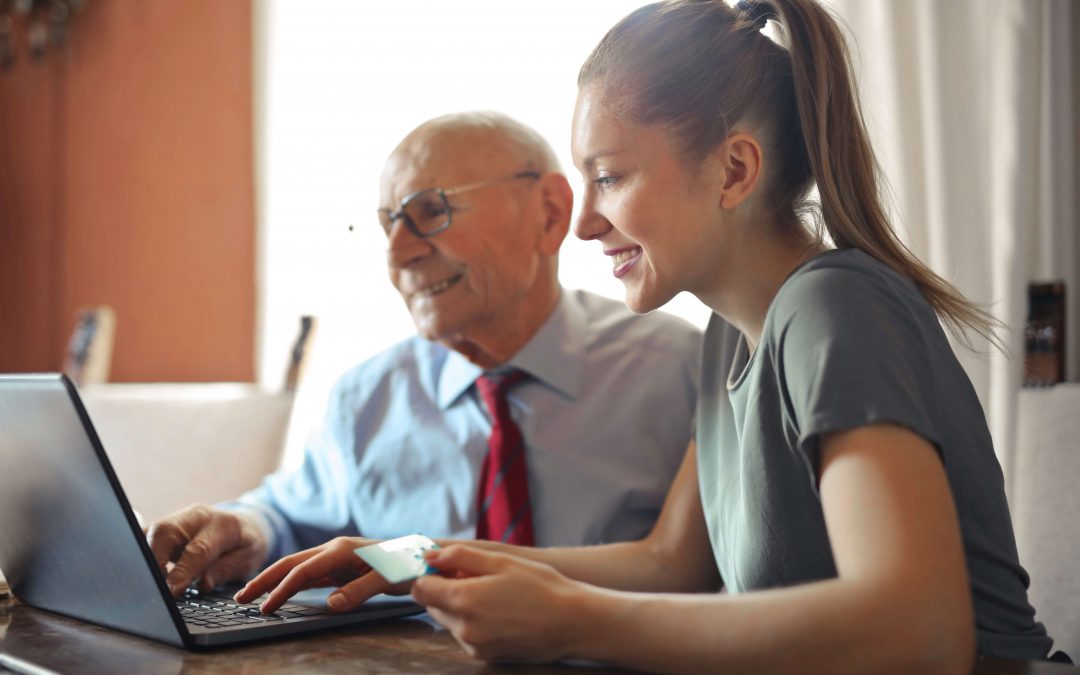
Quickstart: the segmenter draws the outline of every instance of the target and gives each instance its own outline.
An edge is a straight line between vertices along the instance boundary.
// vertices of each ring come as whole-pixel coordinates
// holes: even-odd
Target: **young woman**
[[[976,654],[1043,659],[1052,644],[1026,598],[1027,576],[1018,563],[1001,474],[981,407],[941,328],[990,334],[991,320],[909,253],[893,234],[878,198],[876,167],[854,95],[843,37],[833,19],[813,0],[770,0],[730,6],[720,0],[675,0],[642,7],[606,35],[581,69],[572,151],[588,185],[576,234],[601,243],[634,311],[651,311],[686,289],[716,312],[707,334],[696,435],[654,531],[644,541],[581,549],[523,549],[482,542],[447,546],[428,558],[444,575],[418,579],[412,593],[472,653],[491,660],[540,661],[579,657],[656,671],[887,673],[967,673]],[[301,588],[342,570],[366,571],[351,552],[358,542],[343,539],[281,560],[242,591],[243,600],[275,586],[267,610]],[[353,606],[386,585],[372,574],[341,587],[342,607]],[[820,200],[816,231],[803,226],[814,186]],[[786,42],[783,48],[761,32],[768,18],[776,21]]]

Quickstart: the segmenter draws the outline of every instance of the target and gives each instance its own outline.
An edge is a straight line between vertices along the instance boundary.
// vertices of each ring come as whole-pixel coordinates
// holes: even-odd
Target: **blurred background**
[[[509,2],[502,0],[0,0],[0,372],[64,371],[73,376],[131,504],[151,521],[191,502],[229,500],[284,462],[295,462],[338,373],[413,332],[408,316],[387,278],[384,238],[376,224],[377,186],[383,160],[404,134],[432,115],[471,109],[499,109],[535,127],[553,143],[574,186],[582,184],[569,159],[569,127],[578,66],[603,34],[640,0]],[[986,411],[1004,472],[1022,561],[1031,573],[1033,602],[1063,650],[1080,653],[1079,521],[1080,353],[1080,228],[1077,141],[1080,136],[1080,2],[1063,0],[829,0],[847,25],[868,127],[888,183],[887,195],[897,232],[916,254],[1002,321],[1003,353],[980,341],[958,352]],[[559,268],[564,283],[621,299],[623,291],[596,247],[569,237]],[[678,297],[664,309],[703,326],[709,314],[694,298]],[[19,471],[2,453],[0,471]]]
[[[639,1],[517,3],[483,0],[362,3],[343,0],[0,0],[0,372],[48,371],[72,364],[95,329],[113,336],[103,380],[118,383],[243,381],[271,391],[282,388],[304,315],[316,317],[318,329],[306,344],[306,376],[297,401],[294,437],[301,436],[337,373],[413,332],[406,310],[387,280],[384,238],[376,225],[377,185],[383,159],[406,132],[432,115],[469,109],[500,109],[533,126],[552,141],[575,187],[581,182],[569,159],[569,128],[578,65],[608,28]],[[1023,355],[1035,335],[1060,353],[1041,382],[1078,379],[1077,262],[1080,258],[1076,199],[1080,53],[1080,7],[1069,0],[832,0],[829,4],[848,25],[867,118],[886,177],[896,226],[913,251],[1006,323],[1005,355],[980,342],[961,354],[1003,449],[1014,439],[1018,392],[1032,366]],[[560,267],[564,283],[620,298],[623,290],[594,246],[569,238]],[[1033,329],[1029,285],[1054,281],[1041,307],[1055,316]],[[709,311],[683,295],[664,308],[703,326]]]

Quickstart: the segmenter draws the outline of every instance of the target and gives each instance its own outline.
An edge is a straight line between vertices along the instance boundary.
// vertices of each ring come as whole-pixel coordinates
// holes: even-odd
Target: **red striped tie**
[[[489,451],[482,465],[479,482],[478,505],[477,538],[528,546],[534,545],[534,534],[528,490],[528,477],[523,439],[520,429],[511,417],[507,397],[508,390],[526,375],[521,371],[515,371],[502,376],[481,376],[475,384],[490,413],[493,423],[488,445]]]

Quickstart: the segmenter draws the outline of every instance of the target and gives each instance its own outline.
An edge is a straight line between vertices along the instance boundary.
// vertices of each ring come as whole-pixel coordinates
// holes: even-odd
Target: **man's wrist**
[[[271,521],[263,512],[255,508],[243,506],[234,506],[225,510],[240,519],[242,526],[247,531],[243,533],[245,540],[250,541],[251,550],[259,552],[258,559],[254,561],[254,568],[248,571],[251,575],[265,567],[269,559],[270,553],[274,546],[275,536]]]

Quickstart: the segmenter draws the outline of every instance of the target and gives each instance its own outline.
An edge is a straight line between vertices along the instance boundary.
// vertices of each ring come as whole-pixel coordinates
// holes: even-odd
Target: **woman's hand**
[[[438,568],[442,575],[427,575],[416,580],[412,589],[414,599],[427,607],[430,614],[451,632],[468,654],[489,661],[542,662],[558,660],[572,655],[574,639],[582,634],[577,625],[580,614],[579,608],[589,587],[565,577],[548,565],[463,545],[450,545],[443,549],[429,552],[425,555],[428,564]]]
[[[247,603],[268,591],[269,595],[260,608],[265,615],[274,612],[293,595],[308,588],[333,586],[338,588],[326,601],[331,612],[342,612],[355,608],[371,597],[380,593],[403,594],[408,592],[408,584],[390,585],[353,552],[358,547],[372,544],[378,541],[356,537],[338,537],[322,545],[281,558],[253,579],[235,595],[235,601]]]

